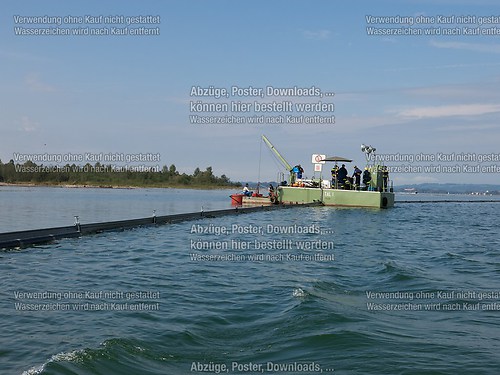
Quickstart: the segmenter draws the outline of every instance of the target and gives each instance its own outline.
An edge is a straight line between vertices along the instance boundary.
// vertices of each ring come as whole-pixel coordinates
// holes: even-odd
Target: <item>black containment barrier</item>
[[[209,211],[203,211],[192,213],[185,213],[144,218],[125,220],[105,222],[85,224],[81,224],[77,221],[74,225],[70,226],[0,233],[0,249],[23,248],[54,241],[59,239],[77,237],[111,231],[119,231],[139,227],[169,224],[193,220],[198,220],[206,218],[212,218],[230,215],[236,215],[257,212],[285,209],[296,207],[308,207],[322,205],[319,203],[314,203],[310,204],[286,205],[259,206],[253,207],[239,207],[235,208]]]

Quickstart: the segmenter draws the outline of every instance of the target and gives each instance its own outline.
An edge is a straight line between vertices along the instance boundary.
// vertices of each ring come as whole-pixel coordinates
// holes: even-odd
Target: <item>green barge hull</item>
[[[394,206],[394,192],[367,191],[359,190],[350,190],[319,188],[300,187],[280,186],[278,189],[278,199],[280,203],[287,204],[303,204],[307,203],[320,202],[328,206],[355,207],[380,208],[389,208]]]

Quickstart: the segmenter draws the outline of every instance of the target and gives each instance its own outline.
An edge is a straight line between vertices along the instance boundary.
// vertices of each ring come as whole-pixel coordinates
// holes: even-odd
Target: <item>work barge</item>
[[[231,195],[232,204],[248,205],[257,204],[267,201],[267,204],[307,204],[317,202],[327,206],[376,208],[390,208],[394,206],[395,196],[386,166],[373,163],[369,163],[370,157],[377,150],[373,147],[362,144],[360,149],[365,155],[367,163],[364,172],[355,167],[359,174],[358,178],[348,177],[344,164],[339,168],[337,163],[351,163],[352,159],[336,156],[327,157],[321,154],[312,154],[312,160],[315,165],[315,173],[319,171],[319,176],[308,179],[302,177],[303,170],[300,163],[293,168],[264,134],[261,138],[285,170],[289,174],[287,182],[284,172],[279,176],[277,181],[281,181],[280,185],[270,191],[268,198],[259,193],[249,196],[244,193]],[[327,162],[335,162],[331,172],[331,178],[324,178],[322,174],[322,167]],[[344,177],[339,176],[342,168],[346,172]],[[363,184],[361,184],[361,174],[363,174]]]

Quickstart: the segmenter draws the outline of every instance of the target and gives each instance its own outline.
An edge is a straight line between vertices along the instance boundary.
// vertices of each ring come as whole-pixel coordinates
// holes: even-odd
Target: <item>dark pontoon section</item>
[[[79,224],[78,218],[73,226],[60,227],[12,232],[4,233],[0,233],[0,249],[17,248],[28,247],[33,245],[45,243],[64,238],[69,238],[111,231],[119,231],[138,227],[167,224],[199,219],[241,214],[255,212],[266,211],[296,207],[312,206],[321,205],[320,203],[311,203],[313,204],[290,205],[278,205],[241,208],[217,210],[211,211],[158,216],[153,215],[152,217],[127,220],[105,222],[86,224]]]

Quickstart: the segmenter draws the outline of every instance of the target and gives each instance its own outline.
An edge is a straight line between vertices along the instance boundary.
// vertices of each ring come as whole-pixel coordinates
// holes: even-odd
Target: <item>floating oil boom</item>
[[[298,207],[294,205],[275,205],[273,206],[263,206],[243,208],[238,208],[207,211],[203,211],[197,212],[158,216],[154,212],[152,217],[115,221],[85,224],[81,224],[78,216],[75,216],[75,223],[71,226],[19,231],[14,232],[0,233],[0,249],[18,248],[22,248],[40,244],[49,243],[61,239],[79,237],[86,235],[91,235],[104,232],[119,231],[140,227],[177,223],[193,220],[198,220],[218,217],[230,215],[235,215],[279,209]],[[313,205],[302,205],[304,206],[314,206]]]

